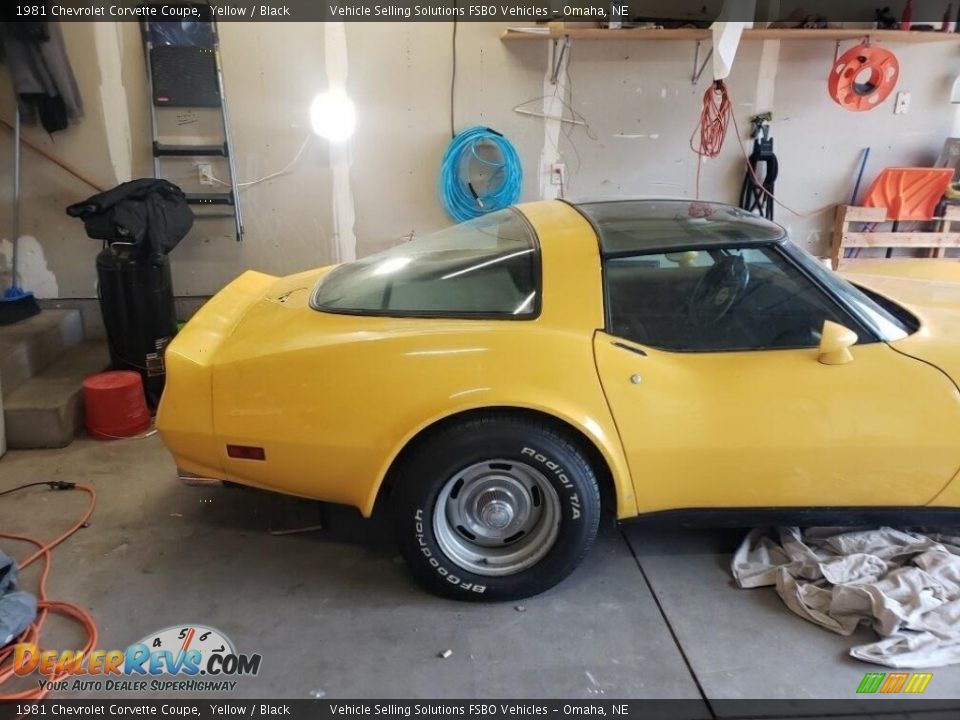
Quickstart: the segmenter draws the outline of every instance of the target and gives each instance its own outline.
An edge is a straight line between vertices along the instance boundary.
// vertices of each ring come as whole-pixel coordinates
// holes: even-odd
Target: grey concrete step
[[[83,324],[78,310],[47,309],[35,316],[11,325],[0,326],[0,389],[5,399],[26,381],[42,372],[63,355],[67,349],[75,346],[84,341]]]
[[[3,407],[7,442],[9,449],[53,448],[66,446],[78,435],[83,426],[82,382],[87,376],[105,370],[109,364],[109,353],[105,342],[87,341],[65,350],[60,358],[42,372],[27,380],[12,392],[5,395]]]

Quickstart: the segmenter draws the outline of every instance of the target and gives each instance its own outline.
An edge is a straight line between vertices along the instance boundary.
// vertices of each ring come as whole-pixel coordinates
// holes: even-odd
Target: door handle
[[[647,353],[641,349],[624,343],[615,341],[611,344],[615,346],[647,358]]]

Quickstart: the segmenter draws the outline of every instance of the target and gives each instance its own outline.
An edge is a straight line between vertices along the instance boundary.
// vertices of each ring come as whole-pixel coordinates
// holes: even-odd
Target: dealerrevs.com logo
[[[237,684],[235,677],[258,675],[262,655],[238,653],[228,637],[214,628],[197,624],[166,627],[147,636],[123,650],[95,649],[88,653],[78,650],[43,650],[34,644],[22,643],[14,646],[13,672],[20,677],[36,674],[54,678],[68,672],[75,677],[55,682],[45,679],[37,681],[43,689],[61,691],[233,691]]]

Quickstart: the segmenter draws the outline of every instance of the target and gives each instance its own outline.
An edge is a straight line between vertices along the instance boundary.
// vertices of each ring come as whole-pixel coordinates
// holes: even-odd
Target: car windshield
[[[317,310],[343,313],[400,316],[443,316],[529,318],[539,313],[539,251],[533,231],[517,211],[508,208],[410,241],[388,250],[336,268],[318,282],[310,303]]]
[[[898,308],[899,314],[885,307],[845,279],[825,266],[804,249],[793,243],[786,243],[785,248],[794,258],[797,263],[801,265],[819,282],[830,289],[864,322],[876,331],[882,340],[888,342],[899,340],[913,333],[917,328],[915,320],[903,308]]]

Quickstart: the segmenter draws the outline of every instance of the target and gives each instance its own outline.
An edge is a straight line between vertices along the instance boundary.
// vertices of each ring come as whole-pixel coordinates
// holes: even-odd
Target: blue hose
[[[476,126],[463,131],[453,138],[444,155],[441,165],[438,187],[440,200],[448,215],[459,222],[478,217],[487,213],[505,208],[517,202],[521,194],[522,182],[522,170],[519,157],[513,145],[501,134],[487,127]],[[470,170],[473,163],[482,164],[489,173],[483,192],[470,183]],[[495,145],[501,161],[491,161],[478,154],[478,147],[484,143]]]

